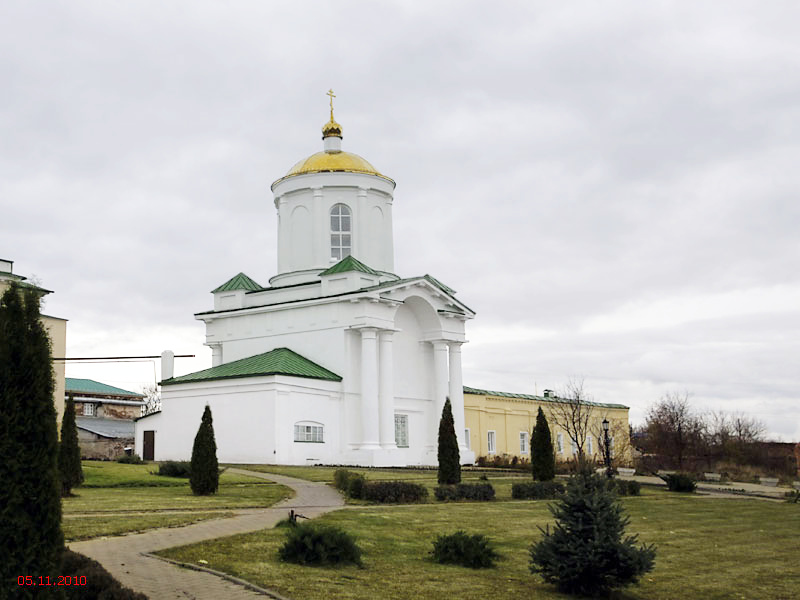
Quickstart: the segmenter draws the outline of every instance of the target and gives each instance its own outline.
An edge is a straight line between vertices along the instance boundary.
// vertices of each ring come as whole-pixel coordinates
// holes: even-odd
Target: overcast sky
[[[463,366],[466,386],[538,394],[578,376],[596,401],[629,404],[632,423],[642,422],[649,406],[669,391],[689,391],[695,410],[741,412],[761,419],[774,439],[800,440],[800,35],[800,6],[795,2],[450,2],[70,1],[44,2],[4,1],[0,14],[0,256],[14,261],[14,269],[52,290],[44,312],[68,319],[68,356],[159,354],[166,347],[198,358],[175,361],[178,375],[211,366],[202,323],[192,316],[213,306],[210,290],[242,270],[264,286],[275,272],[277,219],[269,186],[299,160],[321,149],[320,129],[329,117],[326,90],[334,88],[336,117],[344,129],[343,149],[360,154],[397,183],[394,210],[396,272],[405,277],[430,273],[450,286],[478,316],[468,324]],[[138,391],[159,376],[153,362],[68,366],[67,373]]]

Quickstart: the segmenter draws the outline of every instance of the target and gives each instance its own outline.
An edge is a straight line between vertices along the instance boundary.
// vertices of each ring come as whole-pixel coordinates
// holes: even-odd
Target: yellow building
[[[557,461],[567,461],[577,453],[577,449],[566,431],[556,424],[559,405],[563,407],[566,402],[547,389],[542,396],[501,392],[471,388],[464,386],[465,438],[477,457],[488,457],[503,456],[530,459],[530,440],[540,406],[548,421]],[[617,463],[627,465],[630,461],[630,446],[628,416],[629,408],[623,405],[592,402],[587,402],[585,408],[589,410],[588,429],[583,452],[598,462],[602,462],[601,443],[603,432],[602,420],[608,420],[611,453]]]
[[[64,357],[66,353],[66,319],[41,314],[41,319],[50,337],[53,357]],[[35,289],[42,296],[53,292],[26,281],[27,278],[13,273],[13,261],[0,259],[0,294],[2,294],[12,282],[16,281],[19,285]],[[59,427],[64,410],[65,404],[65,362],[53,362],[54,380],[55,386],[53,399],[57,414],[57,420]]]

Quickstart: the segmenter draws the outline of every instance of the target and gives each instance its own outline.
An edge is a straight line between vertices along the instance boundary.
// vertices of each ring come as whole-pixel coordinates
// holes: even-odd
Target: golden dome
[[[322,131],[323,135],[323,139],[329,137],[337,137],[342,138],[342,129],[341,125],[336,122],[331,114],[331,120],[323,126]]]
[[[341,172],[360,173],[378,176],[390,182],[394,183],[391,179],[381,174],[367,161],[361,157],[352,153],[341,151],[342,129],[341,125],[334,120],[332,100],[334,96],[333,91],[329,90],[328,94],[331,100],[330,120],[322,127],[324,150],[316,153],[296,163],[285,176],[278,180],[273,185],[289,177],[304,174],[330,172]]]
[[[367,161],[361,157],[352,153],[341,151],[333,152],[327,151],[323,151],[314,154],[309,157],[298,162],[287,173],[286,177],[300,174],[326,172],[348,172],[363,173],[385,177],[379,172]]]

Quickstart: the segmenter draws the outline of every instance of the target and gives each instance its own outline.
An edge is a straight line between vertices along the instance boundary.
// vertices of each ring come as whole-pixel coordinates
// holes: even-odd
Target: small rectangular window
[[[395,442],[398,448],[409,448],[408,437],[408,415],[400,414],[395,414],[394,418],[395,422]]]
[[[469,428],[465,428],[464,437],[465,441],[465,445],[467,449],[471,449],[470,430]]]
[[[587,436],[588,449],[588,453],[590,457],[594,454],[593,445],[593,441],[591,436]]]
[[[488,451],[489,454],[493,454],[496,453],[496,431],[488,431],[487,441]]]
[[[528,454],[528,432],[520,432],[519,436],[520,440],[520,454]]]
[[[322,443],[324,442],[323,435],[323,426],[299,424],[295,424],[294,429],[294,442],[311,442]]]
[[[557,445],[557,452],[558,454],[562,454],[564,453],[563,444],[563,434],[559,432],[556,437]]]
[[[84,403],[83,406],[83,415],[86,416],[94,416],[95,414],[95,405],[92,403]]]

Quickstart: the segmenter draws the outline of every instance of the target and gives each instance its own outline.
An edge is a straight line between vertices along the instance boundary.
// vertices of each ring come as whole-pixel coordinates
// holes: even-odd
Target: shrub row
[[[387,482],[366,482],[363,487],[363,499],[368,501],[382,503],[407,503],[420,502],[426,500],[428,496],[428,490],[423,485],[402,481],[389,481]]]
[[[351,498],[359,499],[363,499],[363,488],[366,481],[364,476],[360,474],[352,472],[346,469],[337,469],[334,473],[334,484],[336,488]]]
[[[80,582],[85,585],[74,585],[57,588],[64,593],[66,600],[84,600],[88,598],[101,598],[105,600],[147,600],[147,596],[124,587],[107,571],[97,562],[85,556],[66,549],[62,556],[62,563],[60,573],[80,578]]]
[[[160,464],[156,475],[164,476],[185,478],[189,478],[191,474],[191,463],[188,461],[165,461]]]
[[[687,473],[675,473],[673,474],[669,474],[660,477],[666,482],[668,490],[678,492],[694,492],[696,488],[696,481],[693,476]]]
[[[495,499],[495,491],[493,487],[490,483],[460,483],[455,485],[440,485],[435,488],[434,493],[437,500],[442,501],[472,500],[481,501],[489,501]]]
[[[619,496],[637,496],[641,495],[641,485],[638,481],[630,480],[613,479],[608,481],[608,489],[615,492]]]
[[[363,475],[343,469],[337,469],[334,474],[334,483],[335,487],[353,499],[360,499],[380,503],[408,503],[424,501],[428,495],[428,490],[423,485],[402,481],[368,482]]]
[[[441,535],[434,541],[432,555],[437,562],[444,564],[456,564],[471,568],[485,568],[494,566],[494,562],[499,556],[490,545],[488,539],[481,534],[469,535],[463,531],[457,531],[455,534]]]
[[[486,467],[510,469],[514,469],[524,471],[530,469],[530,462],[527,458],[514,456],[510,457],[505,455],[495,455],[491,457],[485,456],[476,457],[476,467]]]
[[[130,455],[123,455],[116,459],[116,462],[123,464],[144,464],[144,461],[140,458],[138,454],[132,454]]]
[[[562,483],[555,481],[531,481],[533,482],[515,483],[512,486],[512,499],[531,499],[535,500],[546,499],[553,499],[564,493],[565,488]]]

